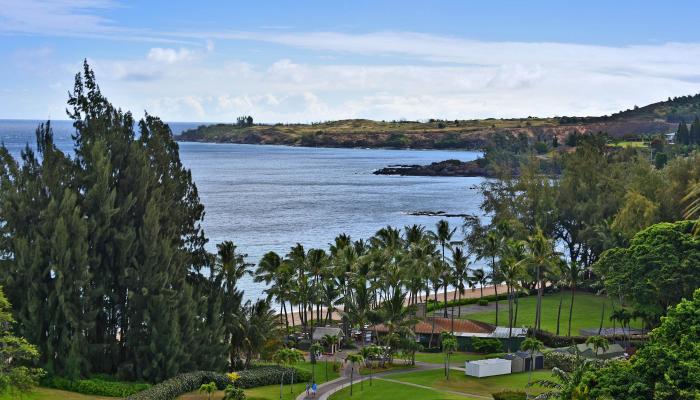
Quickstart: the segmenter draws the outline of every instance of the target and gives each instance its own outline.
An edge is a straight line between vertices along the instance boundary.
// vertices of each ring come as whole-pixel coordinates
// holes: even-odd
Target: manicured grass
[[[380,368],[375,364],[371,370],[372,374],[375,374],[383,372],[394,371],[409,370],[415,367],[412,365],[400,362],[396,363],[391,364],[385,364],[384,368]],[[360,375],[370,375],[370,369],[363,366],[360,370]]]
[[[642,141],[621,141],[613,145],[621,147],[627,147],[642,148],[647,147],[647,143],[646,143]]]
[[[433,370],[402,374],[391,375],[388,379],[392,379],[431,387],[436,389],[457,391],[472,394],[488,396],[493,393],[505,390],[526,390],[530,393],[538,393],[542,392],[542,388],[536,387],[527,388],[528,377],[528,373],[520,373],[480,378],[466,376],[463,371],[453,369],[450,374],[450,380],[445,380],[442,369]],[[550,370],[534,371],[532,375],[532,380],[547,378],[551,376]]]
[[[571,331],[571,335],[579,335],[579,329],[586,328],[599,328],[603,304],[607,302],[604,316],[603,327],[612,327],[614,323],[608,318],[613,310],[611,301],[604,297],[585,292],[576,292],[574,302]],[[560,298],[560,294],[544,295],[542,307],[543,312],[542,319],[542,329],[554,333],[557,329],[557,314]],[[520,298],[519,303],[518,317],[516,326],[530,326],[534,323],[536,303],[536,295]],[[567,335],[570,299],[570,292],[564,291],[564,298],[562,306],[560,325],[560,335]],[[461,313],[463,318],[491,323],[495,322],[495,310],[468,314]],[[507,326],[508,316],[508,300],[500,300],[499,305],[499,326]],[[631,326],[641,328],[641,323],[637,321],[632,321]],[[619,308],[619,304],[614,307]]]
[[[11,393],[0,395],[0,400],[53,400],[57,399],[66,400],[113,400],[116,398],[108,397],[103,397],[91,395],[86,395],[70,392],[46,388],[36,388],[31,393],[23,394]]]
[[[418,400],[438,400],[469,399],[471,398],[452,394],[446,393],[435,390],[425,389],[393,382],[375,380],[371,388],[365,381],[364,390],[361,391],[358,383],[353,386],[353,396],[350,398],[350,389],[346,388],[330,396],[331,400],[358,399],[365,400],[411,399]]]
[[[279,399],[280,389],[279,383],[274,385],[263,386],[244,390],[248,400],[272,400]],[[289,385],[285,384],[283,388],[283,400],[293,400],[306,389],[306,382],[295,383],[291,389]],[[325,361],[319,361],[315,367],[316,379],[317,385],[326,382],[325,375]],[[193,392],[179,397],[180,400],[207,400],[209,396],[197,392]],[[312,372],[312,365],[308,360],[294,365],[298,368]],[[328,380],[332,380],[338,377],[339,373],[332,370],[332,361],[328,362]],[[224,391],[218,391],[212,396],[212,400],[219,400],[223,398]]]
[[[504,353],[483,354],[462,352],[456,352],[451,355],[450,360],[450,365],[464,366],[465,361],[479,360],[480,359],[497,358],[503,355]],[[424,362],[426,363],[443,364],[445,355],[442,353],[416,353],[416,361]]]

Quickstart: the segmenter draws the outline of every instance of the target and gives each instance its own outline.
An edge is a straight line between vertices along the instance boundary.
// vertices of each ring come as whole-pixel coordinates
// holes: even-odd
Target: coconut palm
[[[451,241],[457,228],[450,228],[448,220],[439,220],[436,225],[436,231],[434,236],[441,248],[441,254],[442,264],[448,267],[450,266],[446,261],[446,248],[451,247]],[[444,289],[444,302],[445,304],[443,317],[447,318],[447,288],[449,284],[449,280],[447,277],[451,275],[449,272],[449,268],[446,268],[445,276],[443,277]]]
[[[604,354],[609,348],[609,343],[607,339],[601,336],[591,336],[586,340],[586,344],[592,346],[595,352],[596,358],[597,360],[599,357],[599,350],[602,349]]]
[[[277,337],[278,333],[279,323],[273,310],[270,306],[269,301],[262,299],[252,303],[249,300],[244,307],[241,322],[241,327],[242,347],[246,354],[245,369],[249,367],[254,354],[258,354],[268,341]]]
[[[354,372],[355,366],[356,364],[360,364],[364,361],[364,357],[360,354],[351,354],[347,356],[346,361],[349,361],[351,364],[350,390],[350,396],[354,395],[353,394],[353,388]]]
[[[525,243],[527,250],[527,255],[521,262],[535,271],[534,275],[537,286],[537,295],[536,312],[534,324],[535,331],[541,330],[542,308],[542,301],[544,286],[544,280],[545,272],[555,268],[558,261],[558,254],[554,250],[553,242],[547,238],[538,226],[533,235],[530,235]]]
[[[462,247],[454,247],[452,250],[452,255],[453,275],[454,273],[453,280],[456,285],[456,295],[458,295],[458,300],[457,304],[461,304],[462,295],[465,289],[465,285],[469,280],[469,262],[468,255],[463,251]],[[461,316],[461,307],[458,306],[458,316]],[[452,317],[454,320],[454,307],[453,305]]]
[[[480,286],[480,298],[483,299],[483,289],[487,281],[488,275],[482,268],[478,268],[478,269],[473,270],[473,277],[474,281],[478,283]]]
[[[372,359],[376,357],[381,353],[381,349],[377,345],[368,346],[361,348],[360,354],[362,355],[369,370],[369,385],[372,386]]]
[[[453,352],[457,350],[458,344],[457,339],[453,336],[443,338],[442,343],[442,349],[446,356],[445,371],[445,375],[447,380],[449,380],[450,372],[450,357]]]
[[[529,352],[531,361],[530,366],[528,380],[528,385],[532,384],[531,383],[532,372],[535,368],[534,353],[541,351],[544,347],[543,343],[539,340],[533,337],[527,337],[521,344],[521,350]]]
[[[262,257],[254,274],[255,275],[254,282],[264,282],[268,288],[265,291],[268,301],[273,299],[280,304],[280,319],[284,318],[284,322],[286,327],[286,331],[289,331],[289,324],[288,315],[286,307],[286,300],[288,297],[290,274],[287,268],[284,268],[281,257],[276,253],[271,251],[267,253]]]
[[[312,382],[315,382],[315,366],[317,362],[317,358],[320,356],[323,351],[323,346],[317,342],[314,342],[309,348],[310,361],[312,365]]]
[[[502,241],[496,231],[493,230],[488,232],[484,238],[480,254],[480,258],[488,258],[490,261],[491,272],[490,274],[491,280],[494,286],[494,293],[496,297],[495,308],[495,325],[498,326],[499,311],[498,292],[498,286],[500,283],[500,274],[498,271],[498,267],[496,263],[496,259],[501,251]],[[483,289],[482,294],[483,296]]]
[[[512,330],[514,323],[514,297],[516,292],[521,289],[520,281],[524,278],[525,272],[521,262],[525,256],[524,246],[521,242],[509,240],[505,242],[502,258],[499,261],[499,270],[503,279],[506,283],[508,304],[508,316],[509,338],[512,338]]]
[[[583,272],[583,268],[580,267],[580,264],[572,260],[571,262],[560,264],[560,268],[564,269],[565,280],[570,288],[571,293],[569,315],[568,321],[567,336],[571,337],[571,328],[576,287],[580,277]]]
[[[535,381],[533,384],[549,389],[549,390],[534,397],[534,400],[567,399],[583,399],[587,398],[587,387],[581,385],[584,376],[591,368],[592,363],[577,355],[571,373],[556,367],[552,369],[552,376],[556,379],[544,379]]]

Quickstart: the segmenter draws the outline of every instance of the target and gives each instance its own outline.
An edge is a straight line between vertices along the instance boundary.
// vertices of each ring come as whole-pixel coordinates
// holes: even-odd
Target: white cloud
[[[171,64],[182,61],[192,60],[194,55],[192,51],[185,48],[181,48],[178,50],[170,48],[151,48],[147,56],[147,60],[159,63]]]

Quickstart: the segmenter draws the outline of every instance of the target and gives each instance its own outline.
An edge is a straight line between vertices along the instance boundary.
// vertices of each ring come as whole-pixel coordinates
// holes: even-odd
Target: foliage
[[[34,368],[27,367],[27,364],[37,359],[39,356],[37,349],[25,339],[14,335],[11,328],[14,321],[11,312],[11,305],[0,286],[0,393],[11,391],[26,392],[36,385],[39,378],[44,374],[43,370]]]
[[[0,272],[9,299],[18,306],[16,313],[19,333],[38,346],[41,364],[50,374],[75,379],[95,373],[104,373],[126,379],[159,381],[183,371],[226,368],[226,361],[222,338],[221,317],[236,309],[222,308],[222,284],[214,274],[200,272],[212,262],[204,247],[206,240],[201,228],[204,211],[190,173],[180,162],[178,147],[167,124],[147,113],[137,124],[131,113],[115,108],[102,94],[87,61],[69,96],[68,113],[74,125],[74,154],[69,156],[55,147],[50,123],[42,124],[37,130],[37,155],[28,147],[22,153],[21,160],[15,160],[4,146],[0,146],[0,249],[3,267]]]
[[[475,352],[485,354],[490,353],[494,353],[502,351],[503,347],[502,343],[500,340],[493,338],[483,338],[475,337],[471,339],[472,348]]]
[[[244,390],[240,388],[230,385],[226,387],[223,399],[221,400],[246,400],[246,396]]]
[[[487,299],[479,299],[476,304],[478,304],[480,306],[488,306],[489,302],[489,300]]]
[[[71,380],[59,377],[51,377],[42,380],[40,385],[52,388],[89,395],[116,397],[126,397],[145,390],[149,388],[149,384],[141,382],[125,382],[95,377],[88,379]]]
[[[527,393],[522,391],[500,391],[502,392],[492,393],[493,400],[527,400]]]
[[[696,268],[700,261],[700,239],[693,234],[694,224],[691,220],[674,223],[662,223],[654,225],[636,234],[630,243],[629,247],[612,249],[606,252],[595,266],[595,271],[601,275],[608,293],[625,299],[635,311],[651,324],[655,324],[664,313],[668,307],[678,303],[682,298],[690,296],[695,288],[700,287],[700,269]]]

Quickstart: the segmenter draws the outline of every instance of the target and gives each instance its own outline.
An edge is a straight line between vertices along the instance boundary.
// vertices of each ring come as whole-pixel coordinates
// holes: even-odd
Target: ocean
[[[182,142],[180,146],[180,155],[185,166],[191,170],[206,212],[203,224],[210,250],[215,252],[215,244],[225,240],[233,240],[240,252],[248,254],[248,261],[255,264],[266,251],[275,251],[283,255],[297,243],[310,247],[326,248],[339,233],[347,233],[354,239],[367,238],[386,225],[398,227],[413,224],[421,224],[433,229],[438,217],[408,215],[413,211],[441,211],[458,214],[481,214],[479,208],[482,198],[477,187],[484,179],[479,177],[410,177],[373,175],[372,171],[393,164],[426,164],[447,159],[474,160],[481,153],[470,151],[360,149],[345,149]],[[0,140],[17,156],[27,143],[34,148],[34,132],[40,121],[18,120],[0,120]],[[70,121],[52,121],[57,147],[67,152],[72,152],[72,127]],[[249,300],[263,296],[264,285],[245,277],[240,285]],[[169,124],[175,134],[202,124],[177,122]],[[460,218],[449,218],[454,227],[462,223]]]

